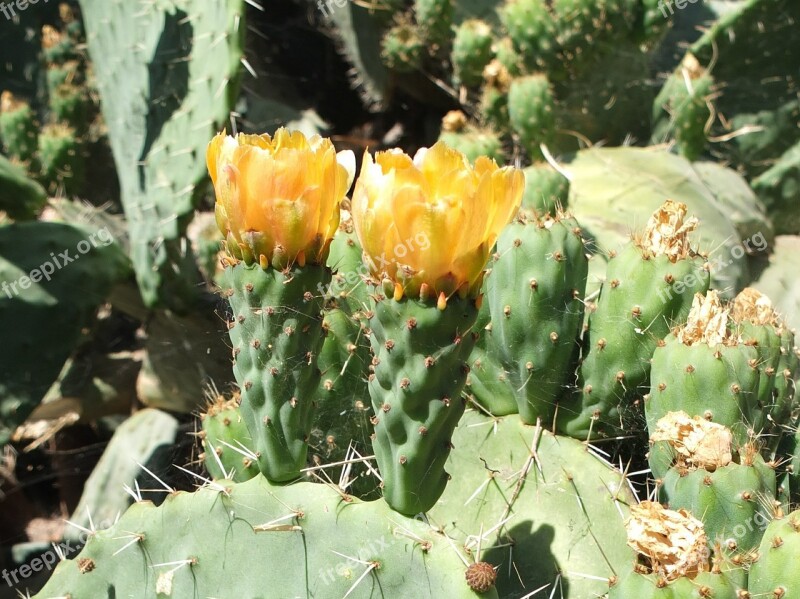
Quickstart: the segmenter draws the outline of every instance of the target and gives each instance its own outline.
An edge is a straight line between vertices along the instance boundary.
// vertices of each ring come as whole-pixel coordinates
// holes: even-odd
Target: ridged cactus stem
[[[226,268],[222,278],[223,291],[229,300],[233,313],[229,328],[234,358],[234,374],[242,393],[241,414],[250,434],[261,472],[272,482],[286,482],[298,478],[306,460],[314,399],[320,382],[320,373],[316,361],[323,342],[322,318],[323,298],[318,290],[331,281],[328,267],[316,265],[279,270],[240,263]]]
[[[465,409],[461,395],[469,370],[467,361],[477,335],[471,330],[478,315],[474,300],[452,297],[442,310],[433,302],[408,298],[399,301],[378,294],[371,320],[371,344],[374,355],[374,374],[370,376],[369,389],[373,407],[375,431],[373,441],[374,450],[383,481],[384,498],[393,509],[407,515],[412,515],[429,510],[443,493],[449,477],[444,469],[451,447],[452,434]]]

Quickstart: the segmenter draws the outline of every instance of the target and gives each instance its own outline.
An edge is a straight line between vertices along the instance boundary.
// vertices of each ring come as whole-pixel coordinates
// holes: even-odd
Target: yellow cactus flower
[[[380,280],[388,279],[394,283],[394,297],[399,300],[404,295],[437,298],[440,310],[452,294],[475,297],[479,294],[484,268],[499,233],[518,211],[524,188],[524,175],[520,170],[510,167],[500,168],[492,159],[480,157],[473,167],[462,153],[439,142],[429,149],[423,148],[413,158],[396,149],[377,153],[374,159],[367,153],[353,194],[352,215],[356,232],[364,252],[364,259],[373,276]]]
[[[262,267],[284,268],[292,264],[325,263],[330,242],[338,226],[340,210],[339,205],[351,185],[355,172],[355,160],[352,152],[347,151],[337,154],[330,140],[315,136],[307,138],[302,133],[281,128],[273,135],[247,135],[227,136],[224,131],[213,138],[207,148],[207,165],[215,189],[217,223],[226,240],[227,252],[235,259],[260,263]]]

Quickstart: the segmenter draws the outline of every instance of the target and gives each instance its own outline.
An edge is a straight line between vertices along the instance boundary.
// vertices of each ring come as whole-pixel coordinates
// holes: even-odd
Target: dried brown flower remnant
[[[756,325],[772,325],[778,328],[781,324],[781,319],[778,313],[775,311],[769,298],[754,288],[748,287],[741,291],[732,302],[731,307],[731,317],[734,322],[738,323],[751,322]]]
[[[737,345],[739,341],[737,337],[729,333],[728,324],[730,312],[728,308],[724,307],[716,290],[709,290],[706,296],[695,294],[690,312],[686,324],[677,331],[676,336],[678,340],[688,346],[697,345],[705,343],[711,347],[721,344],[730,345]]]
[[[448,132],[457,132],[462,130],[466,126],[467,120],[466,116],[461,110],[452,110],[447,112],[442,119],[442,130]]]
[[[44,25],[42,28],[42,47],[47,50],[56,46],[62,41],[63,37],[62,33],[57,30],[53,27],[49,25]]]
[[[664,255],[673,263],[692,254],[688,238],[688,234],[696,229],[699,223],[696,217],[686,218],[687,208],[685,204],[668,199],[662,206],[655,211],[648,221],[645,231],[637,242],[646,258]]]
[[[687,468],[704,468],[711,472],[732,462],[732,432],[727,428],[717,423],[708,421],[698,416],[692,418],[684,411],[668,413],[657,422],[655,430],[651,436],[651,442],[663,441],[669,443],[675,451],[677,466]]]
[[[657,502],[643,502],[631,508],[631,517],[626,526],[629,546],[635,550],[650,571],[668,581],[672,581],[682,577],[694,578],[698,573],[709,570],[709,552],[707,546],[707,538],[701,522],[693,517],[685,510],[672,511],[664,508]]]
[[[465,574],[467,582],[470,588],[478,593],[483,593],[489,591],[495,584],[497,575],[493,566],[486,562],[477,562],[470,565]]]
[[[507,68],[497,59],[494,59],[485,66],[482,74],[486,85],[496,88],[503,92],[507,91],[510,85],[512,78]]]
[[[5,90],[0,95],[0,112],[4,113],[14,111],[24,106],[25,103],[16,98],[12,92]]]

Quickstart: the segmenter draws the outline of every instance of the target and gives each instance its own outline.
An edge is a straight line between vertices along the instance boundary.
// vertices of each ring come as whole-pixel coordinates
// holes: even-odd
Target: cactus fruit
[[[364,503],[323,485],[308,483],[274,487],[261,475],[244,483],[214,482],[192,493],[172,492],[158,508],[148,501],[138,501],[109,529],[85,533],[86,545],[74,558],[62,561],[36,598],[95,596],[99,588],[113,596],[182,597],[230,597],[232,593],[243,597],[345,597],[365,599],[380,593],[388,597],[497,599],[495,588],[470,589],[478,580],[462,550],[428,524],[393,513],[383,501]],[[255,556],[274,567],[253,567]]]
[[[755,562],[749,568],[748,590],[751,598],[789,599],[800,595],[800,581],[797,576],[797,557],[800,553],[800,511],[794,511],[787,516],[773,520],[765,529]]]
[[[712,555],[702,523],[685,510],[665,510],[660,504],[647,501],[631,507],[631,517],[627,524],[628,544],[635,552],[636,556],[631,568],[612,584],[607,599],[627,599],[633,597],[648,599],[687,599],[691,598],[740,599],[746,596],[743,570],[725,562],[721,550]]]
[[[694,161],[703,153],[706,145],[707,130],[710,126],[712,113],[711,104],[713,92],[714,80],[707,70],[702,67],[694,55],[687,52],[680,67],[666,82],[654,103],[656,113],[653,119],[655,123],[661,123],[662,127],[656,129],[653,135],[654,142],[663,142],[674,136],[680,153],[688,159]],[[668,118],[660,119],[659,110],[664,111],[668,114]]]
[[[10,91],[3,91],[0,95],[0,139],[8,156],[12,157],[19,161],[24,162],[30,161],[33,157],[37,146],[37,122],[36,115],[28,103],[15,97]]]
[[[75,85],[65,83],[54,89],[50,96],[50,103],[51,115],[57,122],[65,124],[77,131],[87,128],[88,101],[85,95],[85,89]]]
[[[314,463],[346,462],[354,450],[365,456],[369,452],[370,440],[373,429],[370,421],[371,411],[367,386],[367,371],[371,358],[365,314],[369,299],[364,277],[367,272],[361,261],[362,252],[354,233],[352,220],[348,211],[342,209],[339,229],[332,239],[327,265],[334,272],[328,289],[320,289],[326,300],[322,325],[325,336],[318,360],[321,377],[309,443]],[[326,468],[326,474],[333,480],[340,479],[340,486],[363,499],[377,489],[377,480],[372,478],[372,470],[366,474],[342,477],[344,472],[355,473],[355,467],[345,463],[341,468]],[[346,478],[354,482],[348,486]]]
[[[651,370],[651,392],[645,400],[645,411],[649,430],[653,430],[657,422],[669,412],[684,410],[691,416],[701,416],[731,429],[738,444],[743,445],[761,431],[759,427],[763,424],[764,410],[757,405],[760,379],[758,350],[752,346],[744,344],[739,336],[731,327],[728,308],[724,307],[716,291],[710,290],[706,296],[696,294],[686,323],[667,336],[653,354]]]
[[[258,475],[259,471],[256,455],[248,444],[251,440],[240,413],[239,404],[241,400],[237,392],[229,399],[217,395],[200,416],[202,429],[198,435],[202,442],[203,453],[201,455],[206,469],[214,480],[227,479],[237,482],[244,482]]]
[[[76,58],[76,45],[74,40],[71,36],[67,35],[50,25],[43,25],[41,34],[43,55],[44,60],[49,63],[63,63]]]
[[[710,470],[731,463],[733,458],[732,449],[733,438],[729,429],[721,425],[697,416],[690,418],[684,411],[669,413],[659,420],[653,430],[649,431],[651,449],[648,456],[652,474],[656,480],[662,479],[669,469],[676,465],[684,470],[705,467]]]
[[[484,300],[480,308],[474,329],[479,332],[480,336],[474,347],[469,359],[470,372],[465,385],[465,393],[484,410],[493,416],[502,416],[518,413],[518,408],[515,391],[508,382],[506,374],[500,361],[500,357],[495,346],[488,337],[491,329],[491,317],[488,301]]]
[[[553,94],[546,74],[534,74],[512,80],[508,94],[508,105],[509,119],[512,130],[518,135],[521,143],[531,159],[543,159],[539,145],[551,143],[555,127],[555,108]]]
[[[588,335],[584,336],[584,355],[579,369],[578,390],[559,405],[559,430],[573,437],[585,439],[591,434],[607,435],[617,431],[637,432],[635,403],[645,393],[650,374],[649,361],[657,345],[668,334],[671,324],[684,320],[691,305],[691,295],[684,292],[686,288],[708,289],[710,277],[705,260],[692,249],[688,238],[699,222],[693,217],[687,218],[687,207],[683,204],[667,200],[651,217],[642,235],[609,260],[605,282],[595,307],[591,308],[588,325]]]
[[[463,413],[466,399],[461,396],[469,371],[468,358],[478,335],[474,328],[481,302],[480,291],[486,263],[499,233],[519,209],[525,178],[515,167],[499,167],[497,163],[483,156],[472,165],[465,155],[438,141],[433,147],[421,149],[413,158],[396,149],[366,156],[352,198],[352,217],[373,286],[370,326],[374,369],[368,380],[375,428],[373,447],[383,480],[384,499],[397,511],[409,515],[429,510],[444,490],[448,477],[444,469],[454,428]]]
[[[711,547],[718,544],[737,553],[746,554],[758,545],[768,516],[765,510],[772,509],[776,491],[776,477],[774,469],[765,463],[753,442],[735,449],[731,432],[723,426],[697,418],[692,419],[684,412],[670,412],[658,421],[650,440],[667,444],[674,453],[674,461],[663,475],[654,473],[662,480],[659,487],[660,499],[672,509],[684,509],[695,515],[702,521]]]
[[[215,188],[217,224],[225,238],[226,266],[219,283],[233,310],[229,329],[234,359],[234,373],[242,395],[241,410],[261,472],[274,483],[295,480],[305,466],[314,405],[321,378],[316,362],[323,343],[322,312],[325,300],[322,292],[331,282],[331,271],[326,265],[331,242],[340,221],[340,202],[350,185],[354,171],[354,158],[351,152],[336,153],[331,141],[280,128],[273,137],[238,134],[237,138],[219,134],[207,145],[207,164]],[[277,173],[271,177],[262,177],[264,172]]]
[[[510,0],[504,4],[500,12],[500,18],[507,32],[520,56],[524,57],[527,69],[537,69],[549,71],[555,64],[558,50],[556,43],[556,24],[550,14],[548,4],[539,0]]]
[[[516,399],[518,412],[525,423],[535,424],[539,418],[544,423],[551,423],[558,399],[570,376],[570,363],[577,347],[576,339],[583,323],[583,297],[588,269],[588,263],[580,228],[572,217],[558,212],[554,217],[546,216],[515,222],[505,228],[498,240],[496,252],[485,285],[485,300],[489,305],[492,326],[485,331],[481,343],[489,353],[495,354],[500,367],[496,372],[477,369],[471,377],[502,377]]]
[[[77,60],[72,60],[59,64],[53,64],[47,65],[46,76],[48,95],[52,95],[60,86],[65,84],[74,85],[83,84],[83,74],[81,70],[81,63]]]
[[[507,130],[509,126],[508,101],[508,89],[512,79],[509,70],[498,59],[494,59],[487,64],[482,73],[483,81],[480,103],[480,109],[483,121],[489,126],[501,131]]]
[[[526,179],[526,186],[522,202],[522,209],[532,211],[536,214],[541,215],[549,214],[554,215],[559,211],[567,211],[570,186],[569,180],[565,175],[546,163],[538,163],[523,169]]]
[[[472,19],[463,22],[456,30],[452,51],[453,73],[454,81],[461,85],[469,87],[476,87],[482,82],[484,69],[493,58],[493,41],[491,28],[486,22],[476,19]]]

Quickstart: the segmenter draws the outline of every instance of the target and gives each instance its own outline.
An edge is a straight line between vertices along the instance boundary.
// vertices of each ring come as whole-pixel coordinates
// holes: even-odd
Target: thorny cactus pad
[[[720,425],[696,418],[692,419],[685,413],[669,413],[659,421],[651,440],[662,441],[675,450],[675,461],[661,477],[660,498],[672,508],[683,508],[696,515],[702,521],[710,543],[725,546],[728,550],[740,554],[744,554],[755,548],[760,540],[768,509],[772,508],[776,490],[775,470],[765,463],[754,442],[735,449],[731,432]]]
[[[651,376],[651,392],[644,402],[648,428],[654,430],[659,419],[671,411],[683,410],[691,416],[699,416],[730,428],[739,444],[744,444],[759,430],[755,428],[762,420],[762,409],[758,403],[758,395],[760,374],[758,349],[744,344],[730,321],[730,310],[721,301],[716,291],[711,290],[706,296],[696,293],[687,322],[668,336],[653,354]]]
[[[646,393],[650,375],[650,360],[656,347],[668,333],[672,325],[685,319],[691,305],[691,295],[683,292],[683,285],[692,285],[704,290],[708,288],[710,278],[705,259],[696,253],[690,242],[690,235],[698,225],[697,218],[687,216],[688,206],[669,200],[653,213],[644,231],[609,261],[605,281],[595,305],[589,307],[588,332],[583,336],[584,355],[580,366],[577,391],[561,402],[558,414],[558,431],[583,440],[590,435],[630,434],[640,432],[638,400]],[[675,288],[681,284],[680,294]]]
[[[558,212],[552,217],[521,219],[507,227],[500,236],[485,287],[491,322],[483,328],[480,344],[486,355],[477,357],[471,364],[471,378],[476,384],[470,387],[479,402],[491,411],[495,400],[494,386],[505,385],[516,400],[518,412],[525,423],[536,424],[538,418],[546,425],[552,424],[558,398],[569,383],[572,362],[578,346],[576,340],[583,322],[583,299],[588,269],[586,252],[578,223],[570,216]]]
[[[229,399],[219,396],[215,398],[201,415],[202,430],[198,434],[201,440],[203,451],[201,455],[207,470],[213,479],[228,479],[238,482],[244,482],[259,474],[256,454],[247,445],[252,443],[239,409],[240,394],[236,393]]]

